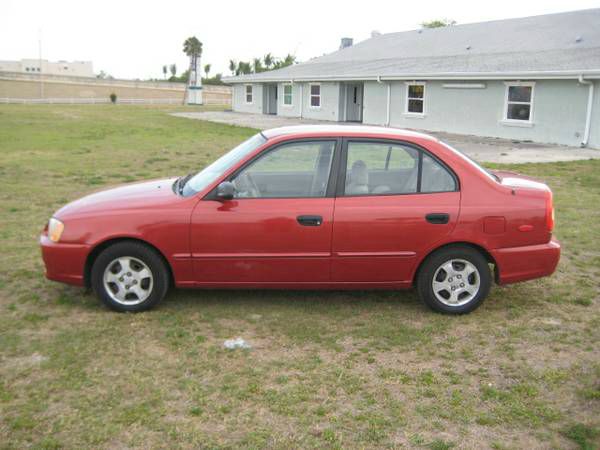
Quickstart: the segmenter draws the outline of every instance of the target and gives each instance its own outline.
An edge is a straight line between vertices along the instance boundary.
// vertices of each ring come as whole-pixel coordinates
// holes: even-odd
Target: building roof
[[[311,60],[307,62],[268,72],[223,78],[225,82],[312,81],[341,80],[475,78],[485,79],[496,78],[551,78],[572,77],[581,74],[600,79],[600,8],[561,13],[452,26],[443,28],[423,29],[379,35],[332,53]]]

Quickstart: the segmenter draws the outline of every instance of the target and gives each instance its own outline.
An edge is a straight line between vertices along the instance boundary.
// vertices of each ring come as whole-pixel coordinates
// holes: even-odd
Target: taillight
[[[553,203],[553,196],[551,191],[548,191],[546,203],[546,222],[547,228],[549,232],[552,232],[554,228],[555,218]]]

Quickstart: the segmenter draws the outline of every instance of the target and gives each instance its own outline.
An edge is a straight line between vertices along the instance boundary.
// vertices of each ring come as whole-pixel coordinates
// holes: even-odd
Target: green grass
[[[136,180],[184,174],[202,167],[256,131],[168,116],[171,107],[0,105],[0,237],[4,243],[0,260],[0,448],[159,448],[235,447],[380,448],[401,446],[423,448],[599,448],[600,330],[600,161],[502,166],[546,180],[554,190],[557,213],[556,233],[564,246],[562,261],[554,277],[506,287],[495,287],[485,304],[470,316],[448,317],[432,313],[420,304],[414,292],[173,291],[158,309],[137,315],[111,313],[83,290],[46,281],[36,238],[50,215],[63,204],[95,190]],[[224,339],[242,336],[254,346],[250,351],[228,351],[222,348]]]

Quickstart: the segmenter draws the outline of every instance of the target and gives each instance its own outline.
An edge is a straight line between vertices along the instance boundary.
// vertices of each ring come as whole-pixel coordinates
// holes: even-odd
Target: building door
[[[355,83],[351,84],[346,84],[346,121],[351,122],[362,122],[363,93],[363,87],[362,83]]]
[[[266,114],[276,115],[277,113],[278,98],[277,85],[275,84],[266,84],[264,90],[266,99],[265,104],[266,102],[266,111],[265,109]]]

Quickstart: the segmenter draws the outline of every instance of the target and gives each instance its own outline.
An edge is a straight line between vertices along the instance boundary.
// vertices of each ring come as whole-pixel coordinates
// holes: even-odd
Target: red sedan
[[[182,288],[393,289],[416,287],[422,300],[434,310],[447,313],[467,313],[480,305],[489,292],[493,279],[501,285],[553,274],[560,257],[560,244],[551,237],[554,224],[552,194],[547,185],[510,172],[487,171],[458,151],[432,137],[408,131],[373,127],[327,126],[288,127],[266,131],[253,136],[199,172],[184,177],[138,183],[99,192],[70,203],[53,214],[40,239],[48,279],[92,288],[104,303],[117,311],[138,311],[148,309],[164,298],[170,285]]]

